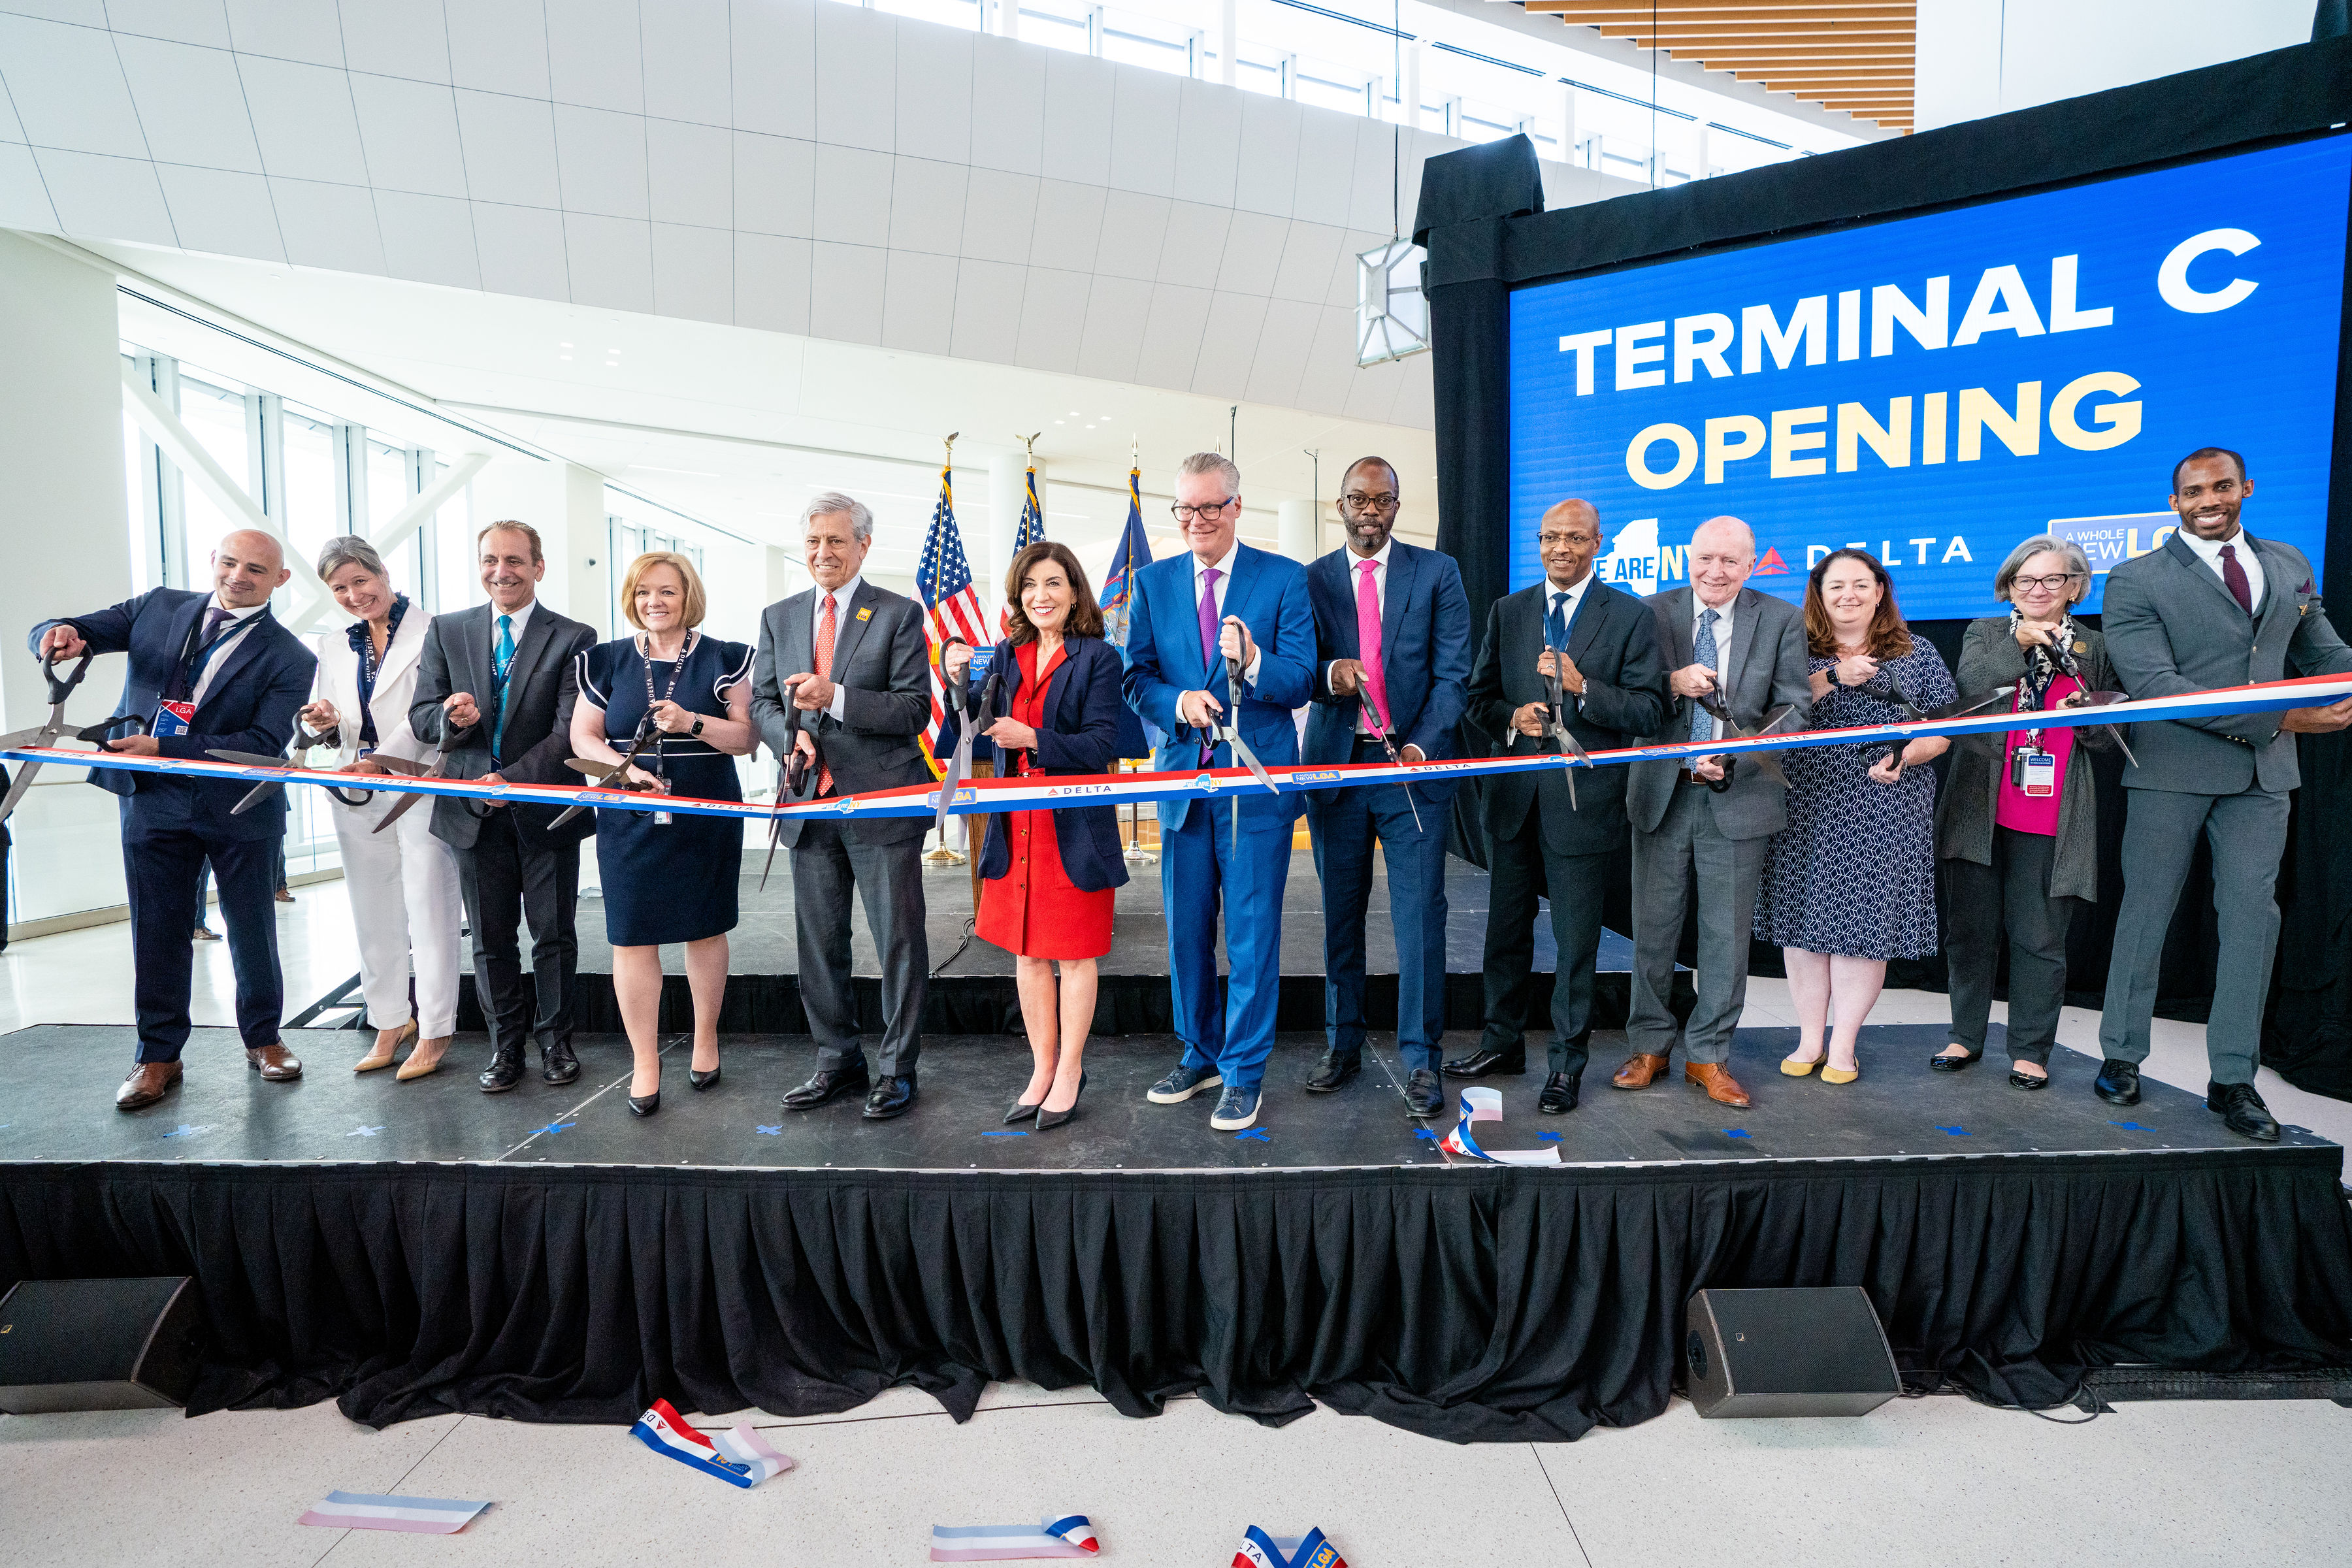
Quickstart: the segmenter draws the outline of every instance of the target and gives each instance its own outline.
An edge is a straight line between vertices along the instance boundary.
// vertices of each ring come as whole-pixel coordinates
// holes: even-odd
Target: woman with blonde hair
[[[706,799],[741,800],[734,757],[750,754],[758,742],[751,716],[752,647],[701,636],[708,595],[692,563],[677,552],[653,551],[630,563],[621,590],[621,608],[636,633],[583,651],[571,731],[574,754],[584,761],[614,764],[644,740],[625,782],[655,791]],[[682,942],[694,1013],[690,1085],[699,1090],[719,1080],[717,1028],[730,962],[728,933],[736,925],[743,832],[738,817],[599,808],[596,842],[617,1000],[635,1058],[628,1104],[636,1116],[658,1110],[661,1071],[658,1028],[663,982],[659,947]]]

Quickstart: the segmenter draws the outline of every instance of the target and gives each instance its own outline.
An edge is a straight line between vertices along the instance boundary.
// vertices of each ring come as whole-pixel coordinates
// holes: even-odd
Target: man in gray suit
[[[861,579],[873,532],[872,513],[854,498],[830,492],[814,497],[804,514],[804,556],[815,586],[764,610],[754,668],[753,717],[761,736],[783,764],[796,749],[812,756],[813,798],[833,798],[931,781],[919,742],[930,713],[927,640],[920,606]],[[915,1101],[919,1025],[927,991],[928,956],[919,847],[929,823],[922,817],[858,818],[846,810],[839,818],[784,820],[780,836],[791,847],[802,998],[819,1049],[816,1071],[782,1100],[787,1110],[809,1110],[843,1093],[864,1093],[866,1120],[902,1115]],[[883,966],[884,1033],[877,1076],[870,1076],[861,1046],[851,963],[850,924],[853,890],[861,898]]]
[[[2122,849],[2125,882],[2100,1026],[2104,1064],[2094,1087],[2101,1099],[2117,1105],[2137,1104],[2167,931],[2199,836],[2210,838],[2219,937],[2215,987],[2206,1035],[2210,1073],[2206,1104],[2236,1133],[2271,1142],[2281,1131],[2253,1086],[2263,1010],[2280,922],[2273,888],[2285,842],[2289,793],[2300,783],[2294,732],[2329,732],[2352,723],[2352,699],[2328,707],[2137,724],[2129,742],[2137,763],[2124,771],[2130,801]],[[2314,674],[2352,672],[2352,653],[2329,625],[2307,561],[2296,549],[2246,534],[2239,512],[2253,489],[2239,453],[2207,447],[2175,466],[2171,500],[2181,528],[2159,548],[2116,567],[2108,576],[2101,621],[2115,674],[2131,698],[2156,698]]]
[[[1698,889],[1697,1005],[1684,1030],[1685,1077],[1719,1103],[1744,1109],[1751,1100],[1726,1067],[1747,987],[1749,928],[1769,837],[1784,826],[1786,786],[1751,759],[1705,757],[1685,763],[1661,760],[1633,764],[1626,795],[1633,836],[1634,973],[1627,1033],[1633,1053],[1612,1079],[1617,1089],[1643,1089],[1668,1069],[1677,1027],[1667,1001],[1693,880]],[[1688,548],[1691,585],[1649,596],[1675,700],[1664,729],[1650,740],[1658,744],[1719,740],[1725,726],[1699,705],[1708,698],[1750,729],[1779,704],[1808,710],[1807,646],[1801,614],[1795,605],[1745,587],[1758,556],[1751,529],[1727,515],[1702,523]]]

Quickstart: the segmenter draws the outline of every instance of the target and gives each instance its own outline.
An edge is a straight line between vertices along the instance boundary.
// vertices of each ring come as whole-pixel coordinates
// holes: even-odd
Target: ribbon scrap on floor
[[[1344,1561],[1318,1528],[1311,1528],[1304,1537],[1270,1537],[1258,1527],[1250,1526],[1233,1561],[1232,1568],[1348,1568]]]
[[[334,1490],[299,1519],[300,1525],[344,1529],[362,1529],[419,1533],[456,1533],[491,1504],[487,1500],[457,1500],[388,1494],[368,1494]]]
[[[959,1527],[933,1525],[929,1558],[933,1562],[966,1562],[1052,1558],[1084,1558],[1097,1554],[1100,1545],[1087,1515],[1072,1514],[1042,1522],[1039,1526],[1022,1525]]]
[[[685,1421],[667,1400],[658,1400],[638,1418],[629,1433],[648,1447],[740,1488],[749,1489],[794,1466],[795,1461],[775,1450],[749,1425],[708,1436]]]
[[[1460,1119],[1454,1130],[1439,1142],[1442,1149],[1451,1153],[1486,1162],[1518,1165],[1558,1165],[1561,1160],[1557,1147],[1541,1151],[1490,1150],[1482,1147],[1471,1131],[1473,1123],[1480,1121],[1500,1122],[1503,1119],[1501,1091],[1492,1088],[1472,1087],[1461,1090]]]

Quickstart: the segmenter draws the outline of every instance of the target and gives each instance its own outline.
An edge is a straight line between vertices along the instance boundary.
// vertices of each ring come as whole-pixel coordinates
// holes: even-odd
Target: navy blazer
[[[1114,773],[1118,763],[1124,664],[1118,651],[1100,637],[1073,637],[1065,640],[1065,658],[1047,679],[1046,724],[1038,727],[1034,765],[1036,771],[1065,775]],[[1074,887],[1090,892],[1124,885],[1129,879],[1113,805],[1058,810],[1055,815],[1055,835],[1064,868]],[[981,729],[1009,713],[1023,678],[1011,641],[996,644],[989,669],[1000,691],[984,716],[980,709],[990,680],[973,681],[968,700]],[[1007,876],[1012,862],[1007,837],[1001,826],[987,833],[981,875],[993,880]],[[950,710],[940,745],[951,752],[957,741],[959,716]]]
[[[297,713],[309,698],[316,666],[315,655],[300,639],[267,614],[221,653],[189,733],[160,739],[159,752],[167,759],[206,760],[214,748],[265,754],[280,752],[293,735]],[[27,641],[35,649],[49,626],[70,624],[97,653],[129,653],[129,669],[116,711],[152,721],[214,594],[160,588],[93,614],[45,622],[34,627]],[[275,791],[255,808],[233,816],[231,808],[252,789],[250,781],[197,781],[184,776],[92,768],[89,782],[125,799],[126,826],[134,832],[185,831],[232,841],[282,837],[288,807],[285,790]]]
[[[1392,737],[1400,752],[1411,743],[1431,761],[1458,755],[1455,727],[1464,711],[1472,659],[1472,624],[1457,565],[1451,556],[1400,542],[1391,542],[1381,608],[1381,649]],[[1302,761],[1312,766],[1351,763],[1361,698],[1334,696],[1328,685],[1329,664],[1339,658],[1360,659],[1355,570],[1361,558],[1344,546],[1310,563],[1307,576],[1318,641],[1318,658]],[[1424,797],[1443,803],[1453,795],[1459,781],[1449,778],[1416,782]],[[1339,792],[1316,791],[1310,795],[1321,805]]]

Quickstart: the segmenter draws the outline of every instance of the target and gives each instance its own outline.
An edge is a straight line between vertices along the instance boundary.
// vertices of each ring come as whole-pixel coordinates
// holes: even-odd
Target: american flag
[[[935,777],[943,775],[944,764],[939,756],[946,722],[945,689],[940,666],[940,652],[946,640],[956,637],[977,647],[987,646],[984,611],[976,594],[952,508],[951,468],[943,465],[940,498],[932,516],[916,580],[919,595],[927,611],[927,633],[930,696],[930,721],[920,741]]]
[[[1013,546],[1015,555],[1029,545],[1045,540],[1045,524],[1036,488],[1036,478],[1033,461],[1026,473],[1025,485],[1025,500]],[[1000,609],[999,627],[1001,636],[1011,636],[1008,605]]]

